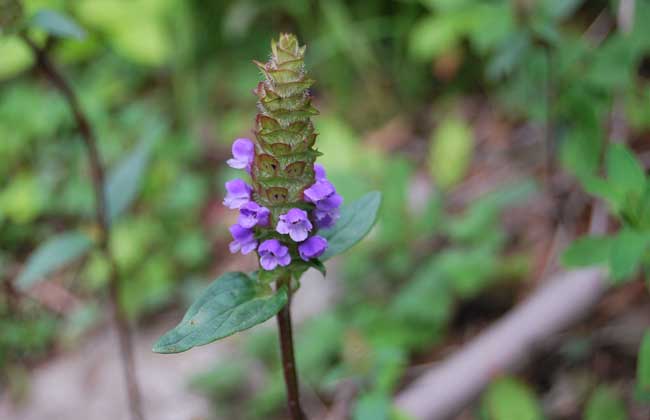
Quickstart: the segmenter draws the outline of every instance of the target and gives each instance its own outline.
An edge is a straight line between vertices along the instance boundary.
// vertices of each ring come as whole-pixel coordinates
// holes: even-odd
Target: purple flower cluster
[[[314,164],[316,182],[304,191],[305,202],[315,205],[311,215],[305,210],[298,208],[292,208],[280,216],[274,228],[275,232],[288,236],[297,246],[297,252],[300,258],[305,261],[321,256],[329,246],[325,238],[314,234],[316,229],[332,227],[338,218],[342,197],[336,193],[334,186],[327,180],[324,168],[318,164]],[[277,239],[268,239],[259,244],[255,236],[255,227],[271,228],[271,211],[252,200],[253,188],[241,179],[235,179],[225,183],[227,193],[223,203],[227,208],[240,210],[237,223],[229,228],[233,239],[229,246],[231,253],[240,252],[245,255],[257,249],[262,269],[273,270],[279,266],[284,267],[288,266],[292,259],[289,247]],[[241,138],[233,142],[232,151],[233,157],[227,161],[229,166],[236,169],[244,169],[250,174],[254,158],[255,146],[252,140]]]
[[[324,168],[318,164],[314,164],[314,168],[316,175],[316,182],[304,191],[304,196],[307,201],[315,204],[316,208],[314,212],[315,219],[319,228],[328,228],[334,226],[340,215],[340,207],[343,201],[342,197],[337,193],[335,188],[331,182],[326,179],[326,173]]]

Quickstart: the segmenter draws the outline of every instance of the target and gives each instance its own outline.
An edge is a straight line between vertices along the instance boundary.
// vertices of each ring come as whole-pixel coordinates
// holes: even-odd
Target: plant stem
[[[64,97],[73,115],[78,129],[86,149],[90,167],[95,199],[96,222],[99,227],[100,235],[99,246],[109,263],[110,268],[109,279],[109,292],[114,325],[117,330],[125,382],[132,420],[144,420],[139,387],[135,372],[135,361],[131,336],[128,320],[119,303],[120,285],[120,275],[118,266],[110,247],[110,224],[107,213],[108,208],[105,193],[105,173],[94,132],[88,118],[82,108],[76,94],[64,76],[58,70],[48,55],[46,50],[37,46],[24,32],[21,36],[31,49],[35,58],[37,66]]]
[[[285,279],[280,281],[279,285],[286,284],[288,290],[289,296],[288,302],[277,315],[283,369],[287,394],[287,402],[291,420],[305,420],[306,417],[300,405],[299,390],[294,353],[291,314],[290,310],[291,302],[290,279]]]

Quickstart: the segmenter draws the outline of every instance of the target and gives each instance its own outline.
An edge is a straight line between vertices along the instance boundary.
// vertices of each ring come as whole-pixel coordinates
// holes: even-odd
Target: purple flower
[[[249,173],[254,156],[254,144],[250,139],[244,138],[240,138],[233,141],[232,150],[233,157],[226,162],[231,167],[237,169],[246,169]]]
[[[315,163],[314,166],[315,177],[316,181],[325,181],[326,179],[326,172],[323,166],[319,164]]]
[[[260,246],[258,250],[260,257],[260,265],[266,270],[273,270],[279,265],[284,267],[290,264],[291,260],[289,253],[288,247],[284,246],[276,239],[270,239],[263,242]]]
[[[316,223],[318,227],[323,229],[333,227],[340,216],[340,209],[336,208],[329,210],[321,210],[317,208],[314,211],[314,216],[316,220]]]
[[[257,246],[257,242],[255,239],[252,229],[248,229],[236,224],[229,228],[230,231],[234,240],[229,244],[229,248],[231,253],[235,253],[241,250],[241,253],[245,255],[253,251]]]
[[[300,242],[306,239],[313,226],[309,220],[307,212],[297,208],[292,208],[285,214],[280,216],[276,227],[276,231],[282,234],[289,234],[290,238],[296,242]]]
[[[300,256],[304,261],[308,261],[313,258],[317,258],[324,253],[328,246],[327,240],[320,236],[316,235],[311,237],[299,245],[298,249]]]
[[[240,207],[240,214],[238,220],[238,224],[245,228],[252,228],[257,225],[264,226],[269,223],[269,219],[270,211],[266,208],[257,204],[255,201],[249,201]]]
[[[343,198],[337,193],[332,183],[326,180],[322,180],[315,183],[304,191],[304,195],[307,201],[313,202],[320,211],[328,211],[338,209],[343,202]]]
[[[227,194],[223,202],[224,205],[231,209],[239,209],[241,206],[250,201],[251,197],[252,188],[241,179],[236,179],[226,182],[225,186],[227,191]]]

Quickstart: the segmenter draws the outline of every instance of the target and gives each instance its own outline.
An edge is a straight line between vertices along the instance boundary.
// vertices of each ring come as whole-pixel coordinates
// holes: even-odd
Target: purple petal
[[[232,146],[232,153],[234,157],[228,160],[227,163],[230,167],[237,169],[250,169],[250,166],[254,158],[254,146],[253,142],[249,139],[243,138],[235,140]]]
[[[314,166],[315,177],[316,181],[325,181],[326,179],[326,172],[323,166],[319,164],[315,163]]]
[[[344,199],[339,194],[335,193],[328,197],[319,201],[316,203],[317,207],[321,210],[332,210],[340,207]]]
[[[238,219],[238,223],[242,226],[247,228],[251,228],[259,224],[259,225],[263,226],[268,224],[270,211],[266,208],[258,205],[256,202],[250,201],[242,206],[240,209],[240,214]]]
[[[241,248],[241,246],[240,242],[236,241],[233,241],[229,243],[229,251],[234,254],[238,252]]]
[[[279,265],[284,266],[282,267],[289,265],[291,262],[291,257],[288,252],[286,254],[278,258],[278,261]]]
[[[304,191],[304,195],[307,200],[314,203],[326,198],[335,193],[335,189],[333,185],[328,181],[318,181]]]
[[[295,208],[291,208],[284,216],[285,220],[292,224],[293,224],[308,220],[308,216],[307,212],[301,209]]]
[[[230,226],[229,230],[234,240],[242,242],[248,240],[254,236],[253,231],[250,229],[245,228],[237,224]]]
[[[276,257],[270,254],[265,254],[260,257],[260,263],[263,268],[268,271],[272,270],[276,268],[278,264]]]
[[[289,234],[289,235],[293,241],[300,242],[304,240],[308,237],[308,232],[312,230],[313,227],[308,218],[308,213],[302,209],[292,208],[287,213],[280,216],[276,229],[277,232],[283,234]]]
[[[279,220],[276,227],[276,231],[281,234],[288,234],[290,233],[289,224],[283,220],[282,215]]]
[[[255,240],[254,233],[251,229],[248,229],[237,224],[235,224],[229,228],[229,229],[234,240],[229,245],[229,249],[231,253],[235,253],[241,250],[242,254],[246,255],[254,250],[257,246],[257,241]]]
[[[234,141],[232,148],[232,152],[234,157],[239,160],[245,160],[252,161],[254,154],[254,143],[250,139],[246,138],[239,138]]]
[[[227,194],[222,203],[231,209],[238,209],[250,200],[252,191],[252,188],[241,179],[235,179],[225,183]]]
[[[280,242],[276,239],[268,239],[270,240],[265,240],[260,246],[258,250],[261,254],[266,252],[271,253],[275,255],[276,252],[279,251],[282,246]]]
[[[287,247],[282,245],[277,239],[270,239],[263,242],[258,249],[260,256],[260,265],[266,270],[272,270],[276,268],[278,264],[285,266],[290,263],[290,256]]]
[[[319,228],[328,228],[333,227],[340,216],[340,213],[339,209],[335,209],[327,211],[320,210],[317,208],[314,212],[315,219],[317,224]]]
[[[246,255],[253,251],[257,248],[257,241],[253,240],[242,245],[241,250],[242,254]]]
[[[326,239],[320,236],[316,235],[310,238],[301,244],[300,244],[298,248],[300,256],[305,262],[313,258],[316,258],[323,254],[323,253],[327,248],[328,244]]]
[[[295,226],[291,228],[289,234],[290,238],[296,242],[301,242],[305,240],[308,236],[308,234],[311,229],[307,228],[305,224],[301,224]],[[309,226],[311,227],[311,223]]]

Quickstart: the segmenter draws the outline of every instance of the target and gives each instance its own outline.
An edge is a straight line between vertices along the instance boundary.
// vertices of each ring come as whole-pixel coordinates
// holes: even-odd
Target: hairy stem
[[[277,315],[283,369],[287,394],[287,402],[291,420],[305,420],[306,417],[300,405],[299,388],[296,370],[294,351],[290,306],[291,302],[291,295],[289,291],[289,299],[287,303]],[[284,281],[290,291],[289,285],[290,279]]]
[[[144,420],[144,415],[142,410],[140,392],[135,372],[135,361],[128,320],[119,303],[120,277],[118,266],[110,248],[110,223],[108,219],[106,197],[104,192],[105,178],[105,171],[98,148],[96,138],[90,122],[82,108],[75,92],[62,74],[56,67],[50,58],[46,49],[38,47],[24,32],[21,36],[31,49],[36,61],[36,65],[64,97],[73,115],[86,150],[90,166],[95,198],[95,204],[96,222],[100,230],[99,246],[109,263],[110,268],[109,279],[109,290],[114,324],[118,334],[123,369],[132,420]]]

